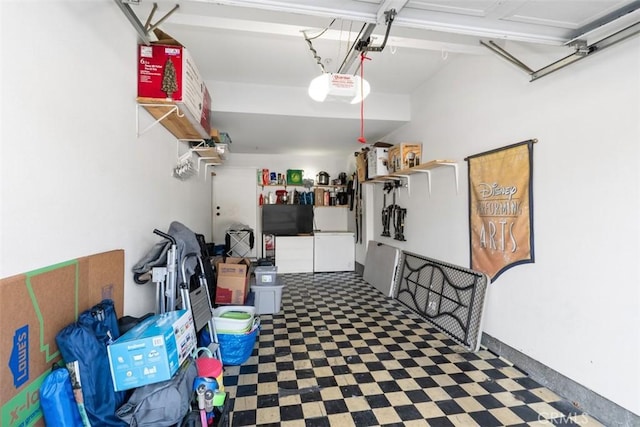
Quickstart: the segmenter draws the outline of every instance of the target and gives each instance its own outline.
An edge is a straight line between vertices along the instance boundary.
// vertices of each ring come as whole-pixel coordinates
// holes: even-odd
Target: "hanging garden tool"
[[[391,192],[394,189],[394,185],[388,181],[384,183],[383,192],[383,199],[382,220],[383,230],[381,236],[384,237],[391,237],[390,231],[392,207],[394,205],[387,206],[386,199],[387,194]]]
[[[402,208],[398,205],[394,205],[393,215],[394,223],[394,239],[400,241],[405,241],[404,232],[405,220],[407,212],[407,208]]]
[[[405,241],[404,232],[405,221],[407,210],[396,203],[396,194],[401,184],[401,180],[386,181],[383,188],[385,192],[383,196],[383,208],[382,213],[383,231],[381,236],[386,237],[391,237],[390,229],[392,223],[394,230],[393,239],[400,241]],[[392,203],[386,207],[386,194],[393,191]]]

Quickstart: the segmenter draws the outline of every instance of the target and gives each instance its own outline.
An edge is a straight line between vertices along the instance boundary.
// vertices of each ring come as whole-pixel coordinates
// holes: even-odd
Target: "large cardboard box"
[[[215,304],[227,304],[244,305],[249,291],[248,280],[248,274],[251,263],[249,259],[238,257],[229,257],[225,259],[219,257],[214,261],[216,266],[217,278]]]
[[[108,347],[108,351],[111,373],[115,390],[120,391],[168,380],[175,374],[182,363],[193,351],[196,347],[196,334],[191,311],[179,310],[156,315],[148,318],[128,331]]]
[[[115,250],[64,262],[0,280],[0,326],[0,425],[8,427],[21,426],[44,425],[39,400],[39,387],[54,363],[61,359],[55,340],[56,334],[63,328],[77,320],[78,315],[104,299],[113,299],[117,315],[121,316],[123,312],[124,286],[124,250]]]
[[[189,51],[176,40],[159,30],[154,31],[159,40],[148,45],[138,45],[138,97],[143,98],[169,99],[183,104],[188,112],[204,129],[208,135],[211,130],[210,121],[211,97]]]
[[[422,157],[422,143],[399,143],[390,148],[388,152],[388,168],[391,173],[414,167],[419,165]]]

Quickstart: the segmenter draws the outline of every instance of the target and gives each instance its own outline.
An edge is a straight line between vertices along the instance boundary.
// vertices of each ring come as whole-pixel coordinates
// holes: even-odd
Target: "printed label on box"
[[[29,380],[29,329],[28,325],[25,325],[14,332],[13,346],[9,363],[9,367],[13,376],[14,387],[17,389]]]

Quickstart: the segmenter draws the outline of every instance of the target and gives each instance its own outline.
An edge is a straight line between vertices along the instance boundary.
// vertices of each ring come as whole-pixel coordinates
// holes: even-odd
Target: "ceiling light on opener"
[[[312,80],[309,86],[308,91],[310,97],[317,102],[332,101],[346,101],[355,104],[359,103],[369,95],[370,91],[370,85],[366,79],[362,79],[357,75],[330,73],[324,73]]]

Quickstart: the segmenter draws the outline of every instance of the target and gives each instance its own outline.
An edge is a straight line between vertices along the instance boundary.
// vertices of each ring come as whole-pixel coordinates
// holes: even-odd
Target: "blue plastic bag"
[[[40,387],[39,394],[41,407],[47,427],[82,427],[83,424],[77,404],[74,397],[70,378],[68,370],[64,367],[60,368],[56,368],[50,373],[46,377]]]
[[[241,365],[246,362],[251,355],[259,332],[259,325],[255,325],[250,332],[243,334],[224,334],[218,333],[217,336],[220,347],[222,361],[224,365]]]

